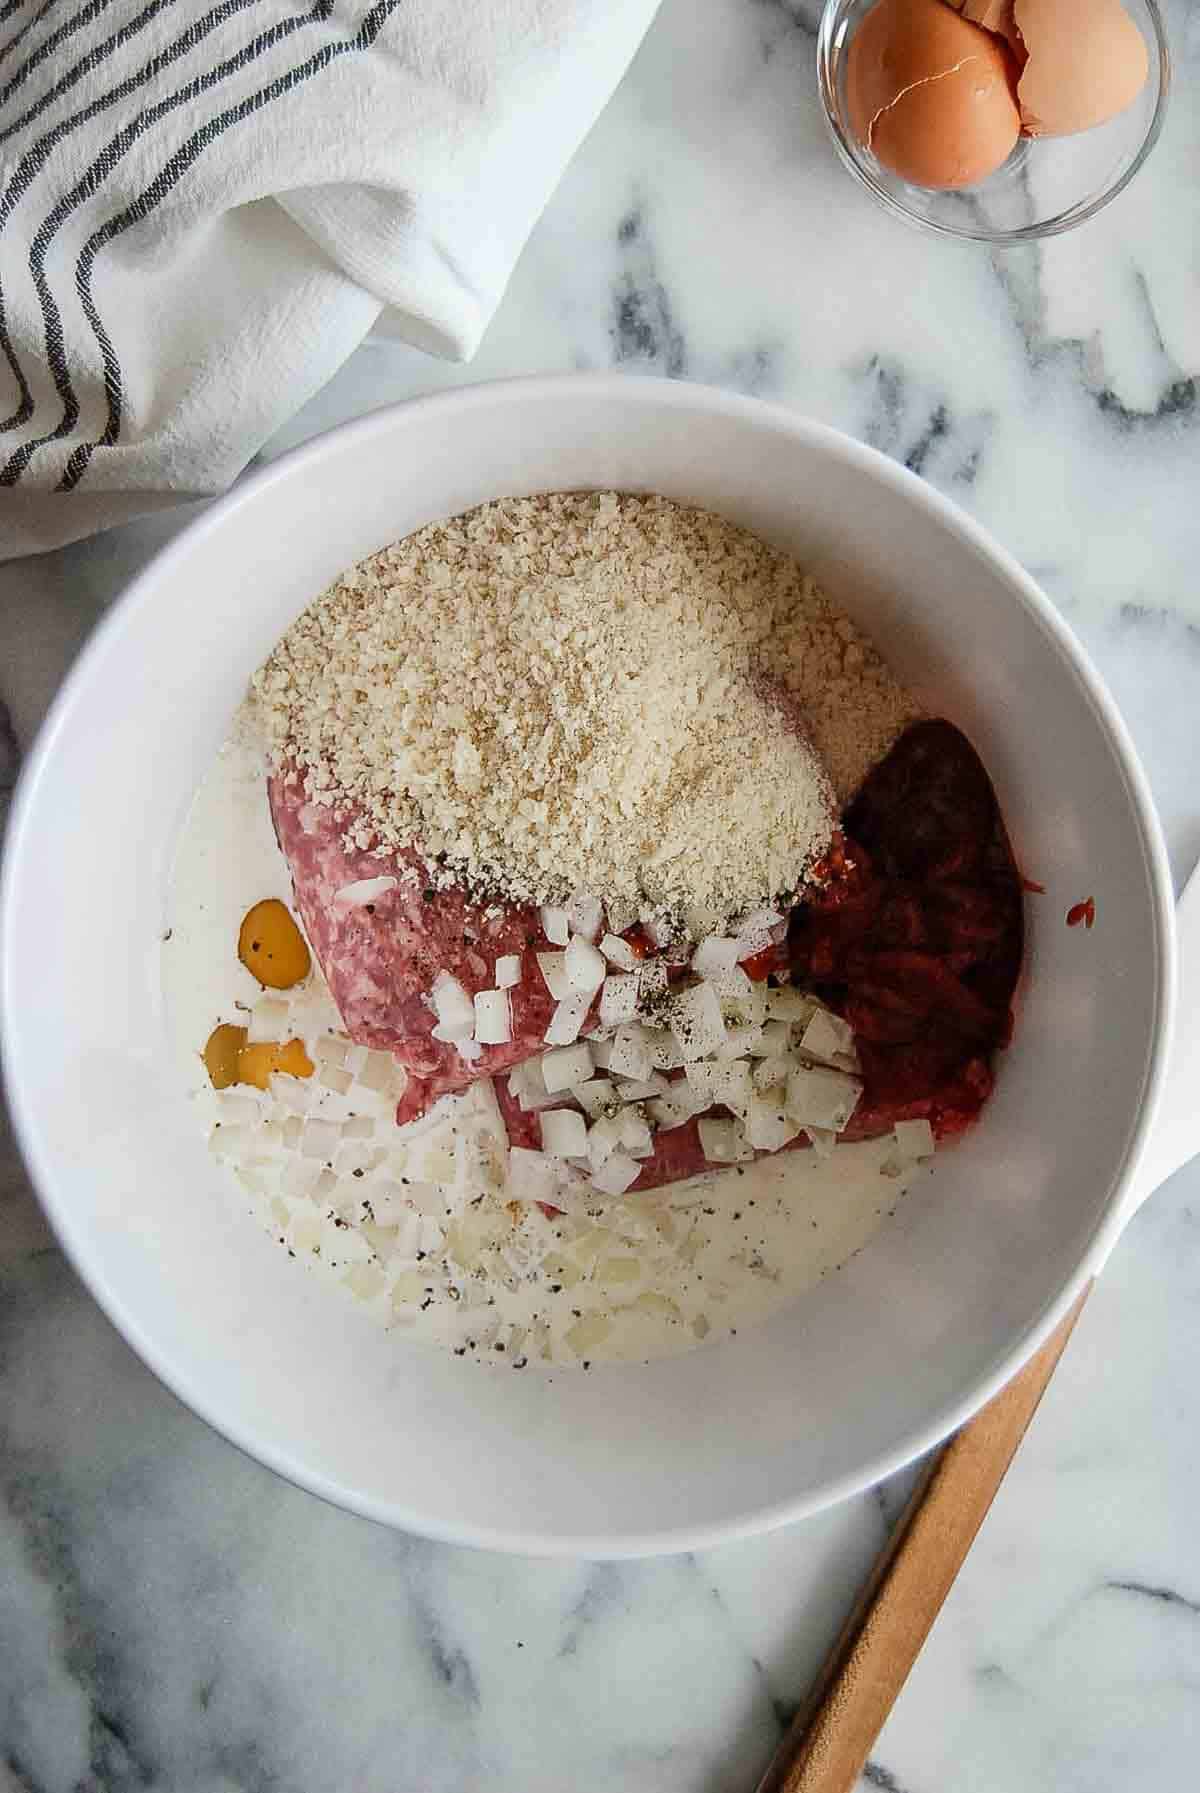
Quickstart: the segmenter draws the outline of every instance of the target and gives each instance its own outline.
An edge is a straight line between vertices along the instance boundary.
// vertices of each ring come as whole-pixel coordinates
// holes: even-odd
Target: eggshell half
[[[1023,68],[1026,58],[1025,44],[1016,25],[1014,14],[1014,0],[947,0],[964,18],[1005,39],[1019,66]]]
[[[846,89],[850,127],[883,165],[910,182],[932,188],[957,188],[977,183],[1003,164],[1018,140],[1021,119],[1013,96],[1016,72],[1003,41],[965,19],[942,0],[879,0],[861,22],[848,50]]]
[[[1057,136],[1077,133],[1109,120],[1131,104],[1145,85],[1149,66],[1147,49],[1140,30],[1118,0],[1014,0],[1014,17],[1028,54],[1017,91],[1023,129],[1030,136]]]

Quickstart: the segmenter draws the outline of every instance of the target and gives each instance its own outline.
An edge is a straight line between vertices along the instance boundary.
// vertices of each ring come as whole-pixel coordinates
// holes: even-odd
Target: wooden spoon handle
[[[759,1784],[757,1793],[853,1793],[865,1762],[952,1585],[1040,1401],[1091,1288],[1089,1282],[1057,1329],[1017,1376],[929,1462],[813,1686]]]

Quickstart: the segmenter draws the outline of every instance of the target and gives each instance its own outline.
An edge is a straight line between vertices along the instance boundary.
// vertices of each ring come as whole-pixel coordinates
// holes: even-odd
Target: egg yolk
[[[314,1066],[301,1040],[293,1039],[286,1043],[270,1042],[247,1043],[247,1028],[222,1023],[210,1034],[202,1055],[212,1086],[219,1091],[240,1083],[266,1091],[271,1074],[279,1073],[299,1078],[307,1078],[313,1074]]]
[[[262,985],[275,989],[290,989],[308,976],[311,966],[309,949],[295,920],[285,904],[277,898],[257,902],[247,913],[241,925],[238,943],[238,957],[243,965]]]

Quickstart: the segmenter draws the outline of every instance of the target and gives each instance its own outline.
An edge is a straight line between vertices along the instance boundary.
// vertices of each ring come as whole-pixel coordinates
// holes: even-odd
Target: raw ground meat
[[[278,774],[269,779],[269,803],[277,837],[291,869],[296,906],[349,1036],[358,1043],[392,1052],[410,1076],[396,1116],[400,1124],[418,1117],[442,1094],[465,1088],[480,1077],[505,1071],[541,1050],[555,1005],[538,967],[536,953],[550,948],[535,909],[473,904],[459,888],[428,891],[419,856],[400,852],[385,860],[342,844],[351,815],[309,803],[298,775]],[[431,1037],[437,1019],[427,996],[439,971],[457,978],[470,994],[494,987],[496,958],[516,954],[522,959],[522,980],[511,990],[512,1042],[482,1047],[479,1058],[468,1065],[454,1045]],[[338,903],[336,893],[357,881],[395,875],[398,884],[366,904]]]

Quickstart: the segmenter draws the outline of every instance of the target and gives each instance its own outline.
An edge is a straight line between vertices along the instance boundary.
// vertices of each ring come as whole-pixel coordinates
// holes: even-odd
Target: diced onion
[[[214,1155],[220,1158],[237,1158],[250,1146],[255,1136],[253,1126],[243,1123],[221,1123],[210,1132],[208,1140],[209,1146]]]
[[[262,1119],[264,1107],[257,1094],[247,1089],[233,1087],[214,1093],[213,1102],[223,1126],[238,1122],[252,1123]],[[305,1080],[285,1077],[279,1077],[279,1088],[286,1086],[290,1089],[303,1089]],[[278,1098],[278,1089],[273,1086],[271,1092],[273,1098]]]
[[[619,1028],[612,1042],[608,1065],[611,1075],[640,1080],[647,1080],[655,1067],[648,1045],[649,1030],[635,1022]]]
[[[600,991],[599,1018],[602,1026],[614,1026],[633,1020],[636,1014],[639,996],[639,981],[636,976],[624,974],[606,976]]]
[[[620,970],[630,972],[637,970],[640,963],[639,956],[631,945],[617,935],[609,933],[604,935],[599,942],[599,946],[606,959]]]
[[[604,1193],[616,1196],[623,1195],[637,1179],[642,1167],[635,1158],[621,1150],[615,1150],[610,1155],[601,1170],[594,1174],[592,1180],[594,1187]]]
[[[715,1118],[703,1118],[697,1123],[701,1147],[707,1160],[712,1163],[730,1163],[753,1157],[753,1150],[747,1143],[743,1125],[740,1120],[727,1120]]]
[[[277,1117],[272,1117],[263,1123],[258,1130],[257,1142],[265,1151],[273,1156],[281,1149],[283,1141],[283,1122]],[[259,1156],[256,1150],[251,1157],[252,1163]]]
[[[934,1156],[935,1141],[931,1125],[927,1119],[918,1119],[897,1121],[894,1126],[895,1141],[900,1154],[906,1161],[915,1162]]]
[[[685,1066],[685,1075],[687,1084],[703,1106],[711,1106],[717,1099],[715,1092],[718,1065],[712,1062],[694,1061]]]
[[[561,1001],[573,994],[566,970],[566,954],[562,950],[551,952],[540,952],[537,956],[539,968],[551,996],[557,1001]]]
[[[634,1102],[668,1093],[672,1086],[665,1077],[654,1071],[647,1079],[641,1080],[618,1079],[614,1087],[622,1102]]]
[[[312,1251],[319,1248],[322,1236],[322,1223],[318,1214],[302,1213],[294,1216],[289,1234],[291,1248],[296,1251]]]
[[[540,1061],[541,1074],[547,1093],[568,1089],[589,1080],[593,1069],[593,1060],[590,1045],[585,1042],[579,1042],[544,1053]]]
[[[564,953],[564,967],[567,979],[573,991],[592,997],[605,981],[607,966],[603,955],[586,940],[578,937],[571,940]]]
[[[620,1146],[632,1156],[649,1156],[653,1149],[653,1143],[650,1127],[642,1111],[637,1106],[631,1106],[622,1112],[620,1119]]]
[[[751,957],[781,940],[786,932],[787,919],[774,909],[764,908],[747,915],[738,925],[738,960]]]
[[[817,1066],[798,1066],[791,1071],[788,1078],[786,1104],[788,1114],[801,1125],[827,1128],[840,1133],[848,1123],[861,1096],[862,1084],[858,1079],[839,1071]]]
[[[749,1064],[744,1061],[731,1062],[718,1060],[688,1064],[685,1073],[688,1085],[701,1108],[720,1103],[741,1112],[749,1102],[752,1088]]]
[[[520,955],[502,955],[496,960],[494,976],[497,989],[511,989],[520,982],[522,973],[522,963]]]
[[[596,1120],[619,1105],[620,1099],[616,1085],[607,1078],[590,1078],[569,1087],[572,1097],[579,1102],[591,1120]]]
[[[778,989],[771,989],[766,992],[766,1012],[768,1020],[801,1025],[806,1025],[819,1006],[813,996],[792,986],[785,986]]]
[[[710,978],[732,971],[737,965],[741,954],[740,942],[736,939],[711,934],[698,944],[691,957],[691,968],[699,977]]]
[[[586,1155],[588,1148],[588,1132],[583,1116],[573,1109],[559,1108],[543,1111],[540,1116],[540,1126],[543,1151],[553,1156],[569,1158]]]
[[[777,1054],[767,1058],[756,1059],[753,1072],[753,1081],[756,1088],[765,1089],[777,1084],[786,1084],[787,1078],[796,1065],[796,1060],[785,1054]]]
[[[817,1008],[813,1013],[801,1037],[800,1044],[804,1051],[827,1063],[833,1062],[837,1056],[846,1056],[853,1053],[853,1032],[848,1023],[840,1017],[823,1008]]]
[[[481,1045],[508,1044],[512,1040],[511,1007],[507,990],[494,989],[477,992],[474,997],[475,1041]]]
[[[597,1276],[602,1284],[623,1283],[631,1283],[639,1281],[642,1275],[642,1265],[635,1256],[613,1255],[602,1260],[597,1267]]]
[[[716,989],[723,1016],[727,1024],[741,1026],[761,1026],[767,1017],[768,990],[764,982],[752,980],[740,966],[735,966],[732,970],[710,980]]]
[[[679,1069],[683,1067],[685,1060],[678,1044],[673,1035],[665,1029],[643,1028],[647,1049],[654,1070],[663,1071]]]
[[[669,1094],[651,1099],[647,1104],[647,1114],[656,1127],[663,1131],[672,1129],[686,1123],[709,1104],[685,1083],[677,1081],[669,1085]]]
[[[775,924],[784,919],[776,908],[767,906],[747,914],[738,922],[738,933],[740,937],[746,937],[755,932],[771,929]]]
[[[381,1267],[372,1263],[355,1264],[343,1279],[345,1285],[356,1298],[363,1301],[371,1301],[384,1290],[386,1282],[385,1273]]]
[[[751,1056],[764,1058],[785,1055],[789,1050],[791,1043],[791,1029],[786,1021],[770,1020],[763,1026],[761,1037],[757,1044],[748,1049]]]
[[[719,1000],[712,984],[700,983],[671,997],[668,1012],[669,1025],[685,1063],[702,1058],[718,1050],[723,1041],[725,1029]]]
[[[412,1181],[406,1186],[407,1201],[421,1218],[423,1225],[434,1224],[445,1219],[447,1212],[447,1202],[444,1190],[439,1186],[432,1183]],[[428,1246],[423,1244],[418,1249],[429,1250]],[[422,1239],[426,1236],[423,1230]]]
[[[597,1119],[588,1130],[588,1156],[593,1172],[600,1170],[607,1161],[612,1152],[619,1146],[621,1138],[621,1115],[605,1115]]]
[[[562,1098],[558,1093],[546,1092],[540,1058],[535,1057],[525,1061],[509,1073],[509,1091],[518,1102],[523,1112],[535,1112],[548,1106],[561,1104]]]
[[[544,1153],[514,1146],[509,1153],[510,1186],[516,1199],[528,1203],[540,1201],[553,1202],[558,1186],[558,1167],[554,1159]]]
[[[569,925],[574,934],[589,943],[595,943],[601,934],[603,922],[603,905],[599,899],[583,892],[576,892],[567,908]]]
[[[639,990],[639,999],[644,1003],[649,1003],[655,999],[666,995],[669,987],[669,976],[666,964],[661,959],[644,962],[640,967],[638,976]]]
[[[269,1083],[271,1100],[288,1111],[291,1116],[306,1116],[314,1104],[314,1093],[310,1086],[311,1080],[291,1077],[284,1074],[275,1073],[270,1076]]]
[[[570,938],[570,924],[567,910],[563,908],[544,904],[540,909],[539,916],[542,930],[552,944],[566,948]]]
[[[564,1335],[564,1341],[578,1358],[586,1358],[608,1335],[612,1328],[612,1322],[602,1314],[591,1312],[576,1322]]]
[[[365,1067],[358,1077],[359,1086],[382,1095],[398,1094],[405,1075],[402,1069],[384,1052],[371,1052]]]
[[[330,1264],[339,1268],[351,1264],[365,1264],[371,1254],[371,1248],[368,1242],[357,1229],[349,1227],[338,1227],[333,1221],[324,1221],[322,1244],[322,1255]]]
[[[333,902],[340,907],[363,906],[376,900],[397,887],[397,879],[393,876],[377,876],[348,883],[335,892]]]
[[[334,1176],[344,1180],[354,1175],[355,1171],[365,1173],[368,1168],[373,1168],[373,1155],[360,1138],[341,1143],[333,1162]]]
[[[460,981],[445,971],[440,971],[434,981],[431,994],[443,1038],[456,1041],[470,1038],[474,1030],[475,1012],[473,1001]]]
[[[588,996],[575,994],[559,1001],[544,1035],[545,1042],[551,1046],[572,1044],[578,1038],[590,1004]]]
[[[482,1055],[482,1046],[471,1038],[455,1041],[456,1049],[461,1057],[467,1064],[474,1064]]]
[[[311,1117],[305,1122],[300,1145],[301,1154],[306,1157],[328,1161],[332,1159],[340,1139],[340,1129],[335,1123]]]
[[[739,1114],[745,1114],[753,1096],[750,1066],[745,1060],[731,1062],[718,1062],[715,1066],[715,1099]]]
[[[409,1148],[407,1174],[417,1182],[435,1185],[439,1187],[454,1186],[457,1181],[458,1163],[453,1129],[443,1125],[426,1133],[414,1140]]]
[[[793,1140],[801,1130],[800,1123],[789,1114],[780,1099],[781,1092],[777,1089],[764,1092],[753,1092],[745,1116],[747,1141],[756,1149],[768,1152],[778,1151]]]
[[[284,1000],[268,997],[256,1002],[250,1014],[247,1030],[247,1043],[277,1042],[288,1037],[289,1023],[289,1004]]]

